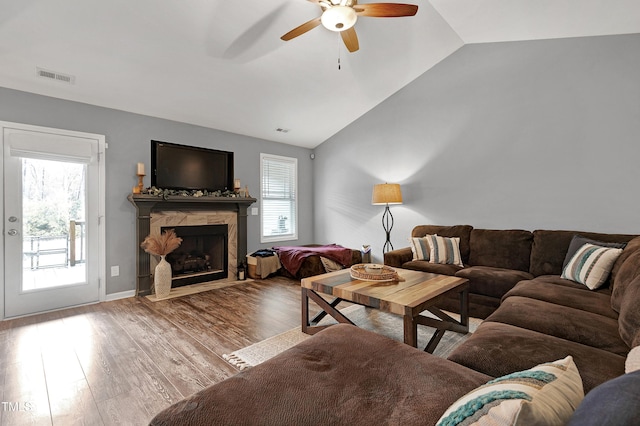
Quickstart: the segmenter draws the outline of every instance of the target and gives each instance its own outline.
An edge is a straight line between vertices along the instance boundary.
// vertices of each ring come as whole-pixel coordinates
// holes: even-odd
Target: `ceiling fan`
[[[359,16],[370,17],[397,17],[412,16],[416,14],[418,9],[417,5],[394,3],[380,3],[358,4],[357,0],[307,0],[318,5],[322,8],[322,15],[295,28],[282,36],[281,39],[287,41],[299,36],[322,24],[326,28],[332,31],[339,32],[349,52],[356,52],[359,48],[359,42],[354,28],[353,28]]]

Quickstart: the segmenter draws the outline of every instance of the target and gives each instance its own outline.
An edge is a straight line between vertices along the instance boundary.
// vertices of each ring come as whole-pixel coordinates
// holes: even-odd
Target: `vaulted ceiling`
[[[288,42],[280,41],[280,36],[297,26],[320,15],[319,5],[305,0],[199,0],[168,1],[144,0],[0,0],[0,86],[228,131],[249,136],[312,148],[323,142],[465,44],[621,34],[640,33],[640,0],[403,0],[420,6],[415,17],[397,18],[360,18],[356,24],[361,50],[348,54],[338,34],[319,27]],[[73,77],[72,84],[37,76],[37,68]]]

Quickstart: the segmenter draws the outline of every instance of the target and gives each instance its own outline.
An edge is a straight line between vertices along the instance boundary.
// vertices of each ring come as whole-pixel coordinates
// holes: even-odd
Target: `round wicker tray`
[[[365,268],[373,264],[358,264],[351,266],[350,273],[351,277],[356,279],[368,281],[398,281],[399,277],[396,271],[392,268],[388,266],[384,265],[378,265],[382,267],[380,273],[371,273],[367,272]]]

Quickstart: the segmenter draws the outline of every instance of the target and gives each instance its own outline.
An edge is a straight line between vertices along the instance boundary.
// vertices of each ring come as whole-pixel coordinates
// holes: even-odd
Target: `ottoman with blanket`
[[[322,245],[317,245],[313,245],[273,247],[277,254],[282,265],[281,273],[285,276],[296,279],[300,279],[329,272],[360,263],[362,258],[360,250],[353,250],[336,244]]]

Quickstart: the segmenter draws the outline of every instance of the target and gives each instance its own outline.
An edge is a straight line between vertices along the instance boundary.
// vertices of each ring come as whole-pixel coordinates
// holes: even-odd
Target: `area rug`
[[[301,331],[301,327],[297,327],[229,354],[224,354],[223,358],[241,370],[261,363],[299,343],[311,337]],[[358,326],[401,342],[403,341],[403,324],[402,317],[359,305],[352,305],[340,311]],[[482,320],[470,317],[469,323],[470,333],[465,335],[458,333],[447,331],[434,352],[435,356],[446,357],[473,332],[477,329]],[[424,349],[435,331],[434,328],[418,325],[418,347]],[[337,322],[327,315],[319,324],[329,324]],[[452,318],[459,319],[459,315],[452,313],[448,313]]]

